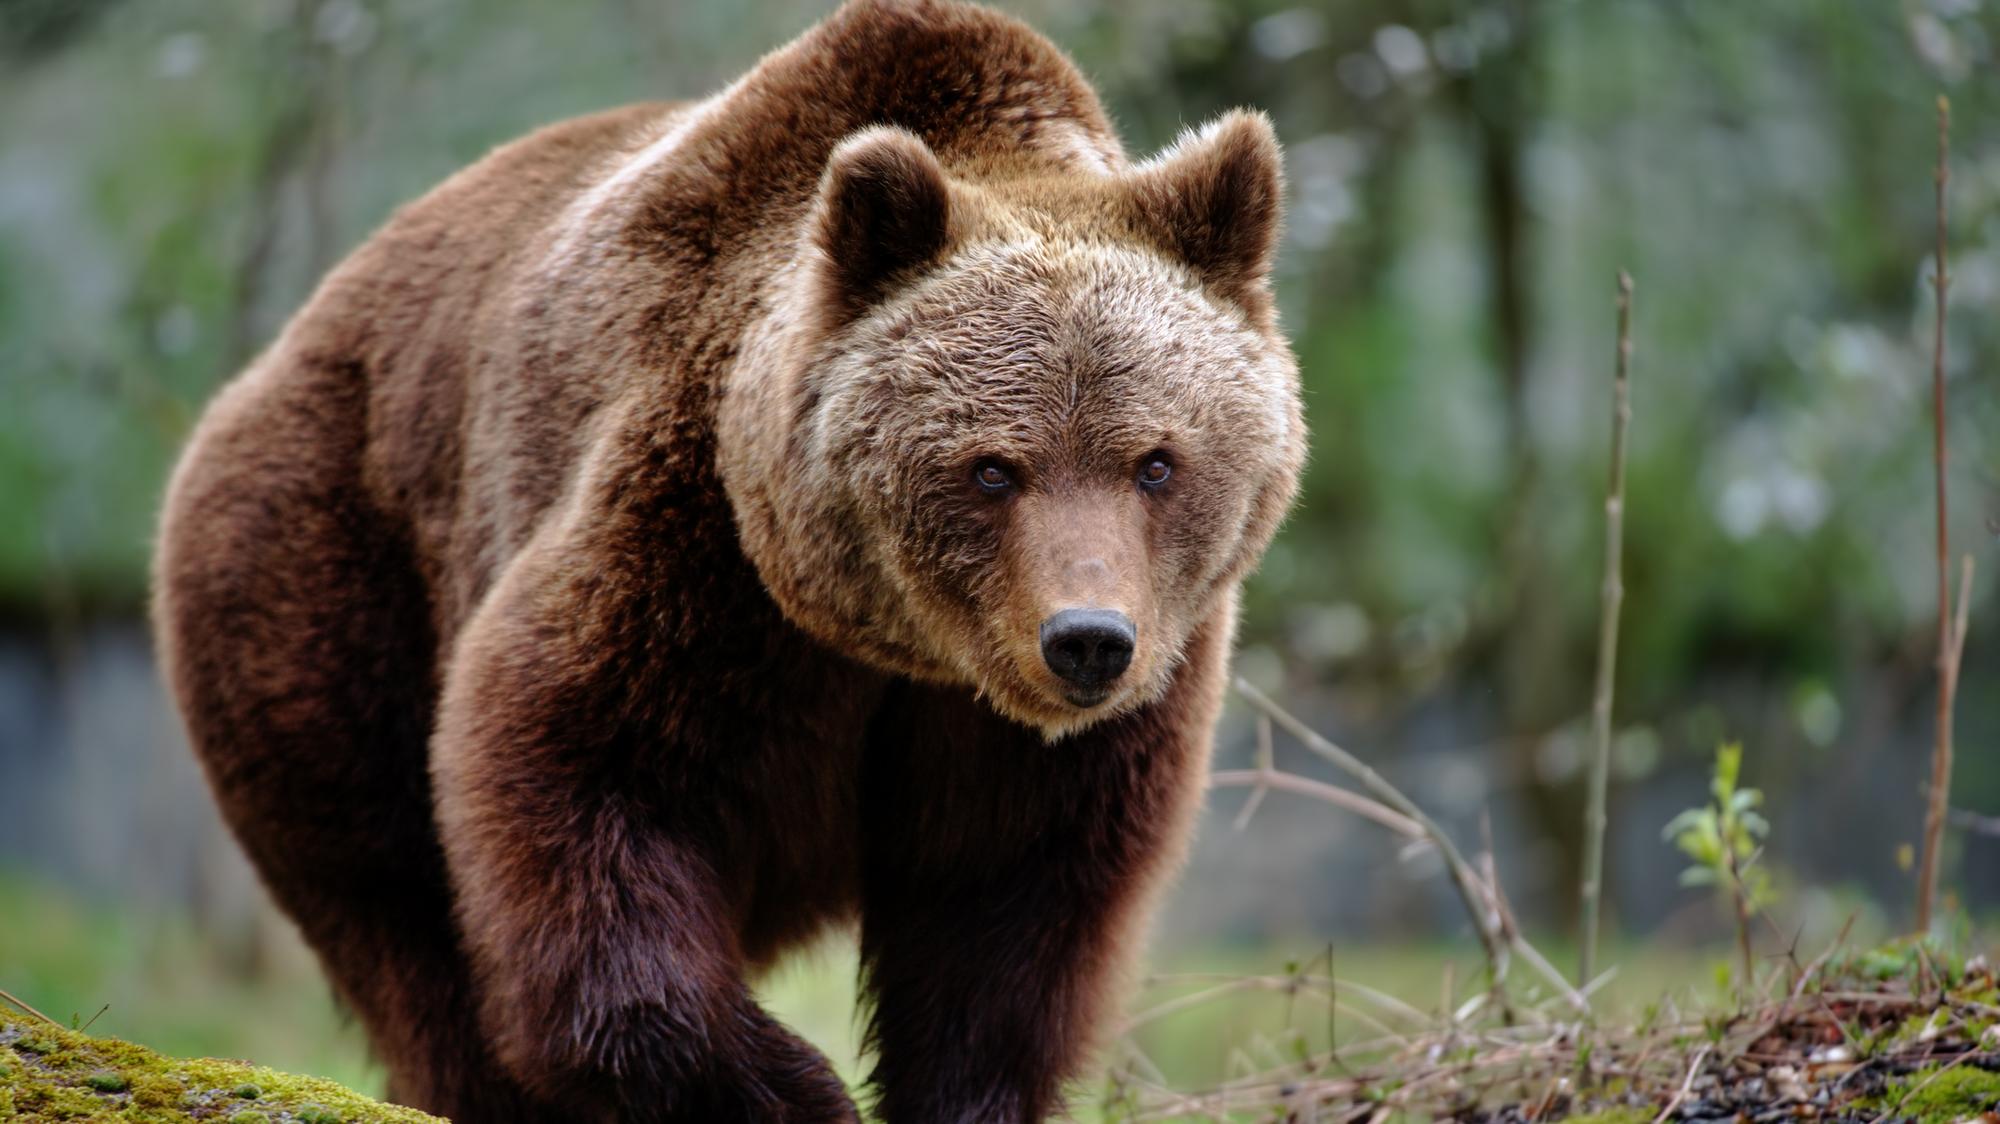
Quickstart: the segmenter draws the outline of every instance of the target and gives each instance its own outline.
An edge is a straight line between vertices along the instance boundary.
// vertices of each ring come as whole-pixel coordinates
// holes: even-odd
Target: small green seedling
[[[1742,750],[1740,743],[1727,743],[1719,747],[1711,785],[1711,801],[1706,806],[1688,809],[1675,816],[1663,829],[1663,838],[1672,842],[1694,861],[1680,876],[1682,886],[1713,886],[1724,892],[1733,904],[1742,969],[1742,985],[1747,991],[1755,981],[1750,929],[1752,916],[1770,902],[1774,895],[1768,872],[1754,864],[1761,853],[1761,840],[1768,834],[1769,824],[1757,810],[1764,800],[1759,789],[1739,787]]]

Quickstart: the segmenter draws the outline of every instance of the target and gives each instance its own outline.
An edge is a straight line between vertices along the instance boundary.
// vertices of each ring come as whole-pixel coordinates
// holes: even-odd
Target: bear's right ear
[[[1208,286],[1261,320],[1271,315],[1268,277],[1277,245],[1283,189],[1282,156],[1272,125],[1262,113],[1234,111],[1176,142],[1167,152],[1138,171],[1134,195],[1144,225],[1152,228],[1174,254],[1193,268]]]
[[[940,258],[948,242],[951,201],[945,174],[935,155],[920,138],[902,129],[880,126],[858,131],[833,149],[821,184],[812,235],[825,258],[826,297],[837,310],[834,317],[844,323],[862,314],[903,278]]]

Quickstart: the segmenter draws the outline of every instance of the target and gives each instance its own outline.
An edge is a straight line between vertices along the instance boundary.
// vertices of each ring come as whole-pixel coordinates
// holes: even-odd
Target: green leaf
[[[1730,742],[1719,746],[1712,787],[1718,801],[1727,808],[1732,794],[1736,789],[1740,773],[1742,750],[1740,743]]]
[[[1712,810],[1704,808],[1690,808],[1679,813],[1666,824],[1662,831],[1662,840],[1673,841],[1679,836],[1701,823],[1704,817],[1712,817]]]

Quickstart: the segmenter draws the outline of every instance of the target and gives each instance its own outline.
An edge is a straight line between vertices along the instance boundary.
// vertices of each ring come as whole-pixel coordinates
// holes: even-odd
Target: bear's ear
[[[902,129],[877,126],[858,131],[833,149],[821,185],[812,234],[823,255],[829,291],[824,295],[835,305],[837,319],[844,322],[862,314],[898,281],[940,258],[948,242],[951,201],[945,174],[935,155],[921,139]]]
[[[1282,157],[1271,123],[1262,113],[1237,110],[1188,135],[1137,172],[1134,195],[1143,224],[1198,273],[1206,286],[1259,317],[1269,312],[1268,276],[1278,239],[1283,188]]]

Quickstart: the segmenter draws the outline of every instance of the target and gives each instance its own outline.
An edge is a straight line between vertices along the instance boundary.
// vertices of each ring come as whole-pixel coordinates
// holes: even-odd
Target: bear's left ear
[[[1206,286],[1260,319],[1269,313],[1268,275],[1277,244],[1283,191],[1282,156],[1271,123],[1262,113],[1237,109],[1184,138],[1136,173],[1133,195],[1144,225],[1165,242],[1165,248],[1195,269]]]
[[[843,323],[863,313],[900,280],[939,259],[948,243],[951,202],[944,171],[929,147],[912,132],[879,125],[855,133],[833,149],[821,184],[812,234],[823,254],[830,299]]]

